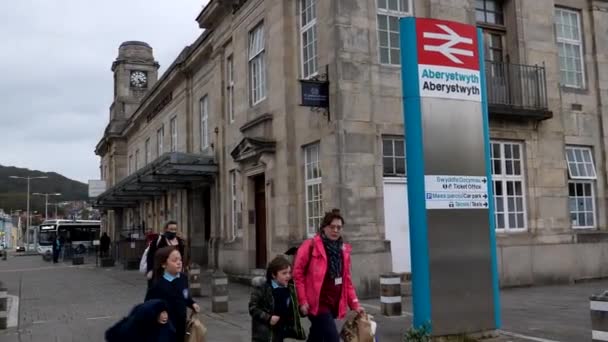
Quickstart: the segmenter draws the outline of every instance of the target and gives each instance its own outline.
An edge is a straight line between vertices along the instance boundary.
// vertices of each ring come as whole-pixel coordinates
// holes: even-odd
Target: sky
[[[69,178],[84,182],[90,179],[99,179],[99,157],[93,152],[108,122],[113,93],[111,65],[117,56],[120,43],[129,40],[145,41],[153,47],[155,57],[161,66],[160,73],[164,72],[185,46],[194,42],[201,32],[195,19],[207,0],[106,0],[100,1],[78,0],[0,0],[0,165],[12,166],[59,173]]]

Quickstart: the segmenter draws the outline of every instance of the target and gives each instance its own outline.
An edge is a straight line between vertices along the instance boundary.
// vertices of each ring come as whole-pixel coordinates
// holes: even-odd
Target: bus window
[[[43,246],[47,246],[52,245],[55,232],[53,231],[40,231],[39,235],[38,240],[39,245]]]

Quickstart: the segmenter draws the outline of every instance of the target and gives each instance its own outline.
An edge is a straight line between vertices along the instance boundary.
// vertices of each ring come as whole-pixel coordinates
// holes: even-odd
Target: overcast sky
[[[83,182],[99,178],[99,159],[94,153],[95,146],[100,139],[109,119],[109,107],[112,101],[113,91],[111,65],[117,55],[119,43],[129,40],[141,40],[150,44],[163,73],[184,47],[193,42],[201,32],[195,19],[207,0],[110,0],[99,1],[79,0],[0,0],[0,165],[21,167],[45,171],[53,171]]]

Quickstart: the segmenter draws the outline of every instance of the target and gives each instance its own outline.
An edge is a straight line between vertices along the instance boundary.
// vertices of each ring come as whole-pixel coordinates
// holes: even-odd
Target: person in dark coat
[[[100,239],[100,251],[101,257],[107,257],[109,254],[109,250],[111,242],[110,238],[106,232],[104,232]]]
[[[188,278],[181,272],[182,268],[181,254],[177,248],[173,246],[167,246],[156,251],[155,256],[153,285],[147,292],[145,300],[158,299],[162,300],[166,302],[168,315],[176,330],[176,336],[175,341],[184,341],[186,330],[187,307],[198,313],[200,309],[199,305],[192,300],[189,291]]]
[[[177,236],[178,227],[176,221],[168,221],[164,227],[164,233],[156,238],[156,239],[150,242],[149,250],[147,256],[147,269],[146,274],[148,281],[148,288],[150,288],[156,275],[154,275],[154,260],[156,251],[167,246],[173,246],[178,249],[182,257],[185,255],[185,244],[184,240]]]
[[[164,301],[155,299],[145,302],[135,307],[128,316],[124,318],[106,331],[105,336],[107,342],[133,342],[137,341],[146,342],[171,342],[175,341],[175,328],[169,318],[167,311],[167,305]]]
[[[53,240],[52,250],[53,256],[53,263],[58,263],[59,256],[60,254],[61,248],[63,244],[60,238],[56,235],[54,235],[52,240]]]
[[[291,279],[291,263],[283,257],[278,256],[269,263],[266,278],[257,277],[252,280],[253,289],[249,304],[249,312],[252,318],[252,342],[282,342],[287,338],[292,338],[304,341],[306,335],[302,327],[298,310],[299,306],[294,285]]]

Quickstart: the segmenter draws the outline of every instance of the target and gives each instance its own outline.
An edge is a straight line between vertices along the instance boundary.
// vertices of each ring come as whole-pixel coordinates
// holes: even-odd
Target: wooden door
[[[256,268],[265,269],[267,262],[267,242],[266,219],[266,204],[265,183],[265,179],[264,175],[254,177],[255,210],[255,220],[256,252]]]

